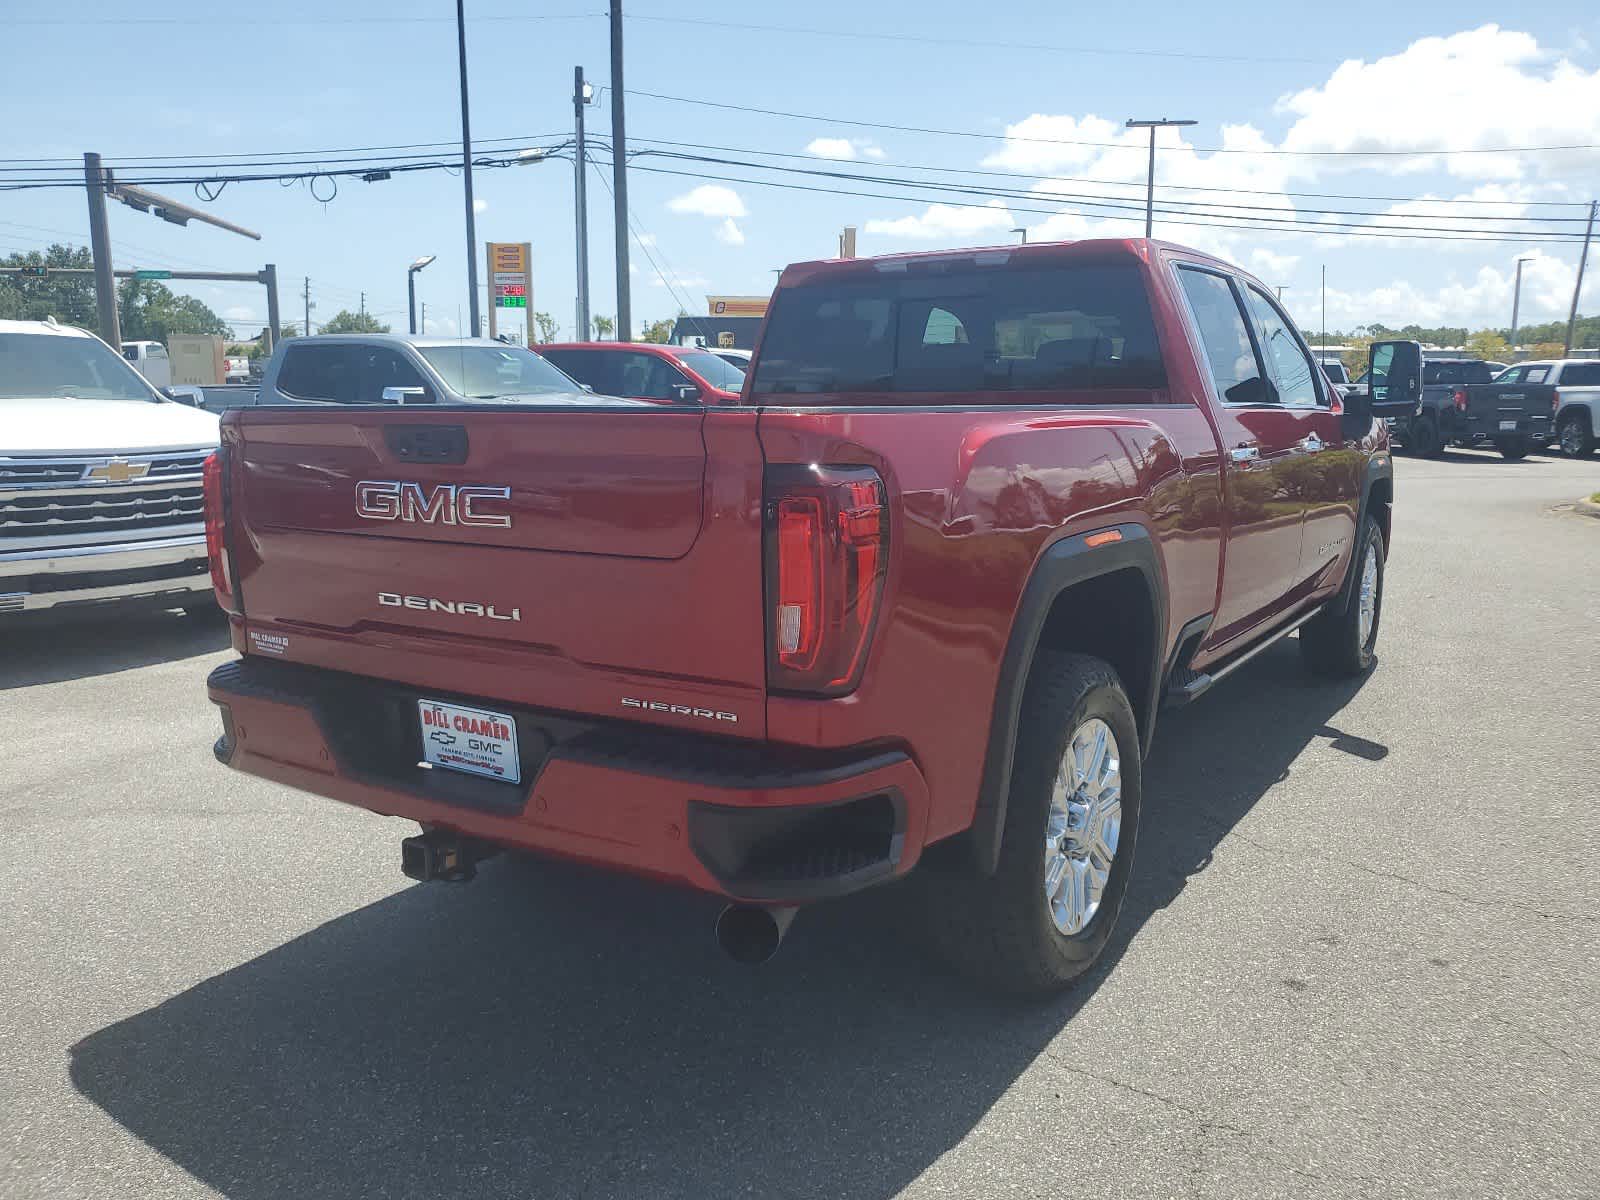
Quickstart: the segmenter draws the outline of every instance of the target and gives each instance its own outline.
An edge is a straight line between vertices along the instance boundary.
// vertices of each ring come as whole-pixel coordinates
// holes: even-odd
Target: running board
[[[1185,706],[1202,696],[1214,685],[1250,661],[1259,654],[1309,621],[1321,611],[1321,606],[1312,609],[1261,640],[1220,668],[1210,673],[1203,673],[1186,670],[1184,681],[1170,683],[1164,699],[1164,707],[1171,709]]]

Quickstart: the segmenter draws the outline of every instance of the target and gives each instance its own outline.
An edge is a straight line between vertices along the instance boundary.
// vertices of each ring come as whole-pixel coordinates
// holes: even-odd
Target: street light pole
[[[574,67],[575,154],[576,270],[576,297],[577,339],[584,342],[591,336],[590,319],[586,185],[585,107],[590,101],[591,88],[584,81],[583,67]]]
[[[1128,119],[1125,123],[1125,128],[1145,128],[1149,130],[1149,143],[1147,181],[1147,203],[1145,237],[1150,239],[1153,228],[1153,200],[1156,130],[1163,127],[1173,127],[1192,126],[1198,123],[1194,120],[1161,118],[1148,120]]]
[[[414,335],[418,334],[415,277],[418,272],[434,261],[436,256],[428,255],[417,258],[408,268],[408,307],[409,329],[410,334]]]
[[[480,334],[480,312],[478,295],[477,252],[468,93],[468,79],[464,8],[464,0],[456,0],[458,33],[459,73],[462,133],[462,164],[464,180],[469,304],[471,331],[469,336],[476,337]]]
[[[1009,231],[1021,234],[1021,244],[1026,245],[1028,241],[1028,231],[1026,227],[1015,227]]]
[[[1533,259],[1520,257],[1516,262],[1513,307],[1509,341],[1511,350],[1515,351],[1517,343],[1519,326],[1520,291],[1524,263]]]
[[[611,68],[613,185],[616,292],[616,336],[619,341],[632,341],[634,336],[631,320],[631,283],[629,269],[629,229],[627,188],[622,0],[611,0],[609,7]]]

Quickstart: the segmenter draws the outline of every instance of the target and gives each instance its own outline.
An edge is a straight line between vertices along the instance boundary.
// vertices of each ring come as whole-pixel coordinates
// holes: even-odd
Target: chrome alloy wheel
[[[1577,418],[1573,418],[1566,421],[1561,428],[1559,439],[1560,448],[1565,455],[1572,458],[1580,457],[1583,452],[1584,433]]]
[[[1052,921],[1061,934],[1078,935],[1096,916],[1117,853],[1121,821],[1121,765],[1117,740],[1109,725],[1098,717],[1085,720],[1075,731],[1060,762],[1054,784],[1044,844],[1044,899]]]
[[[1371,638],[1377,615],[1379,570],[1377,546],[1375,542],[1368,542],[1363,560],[1358,599],[1359,609],[1359,645],[1365,650]]]

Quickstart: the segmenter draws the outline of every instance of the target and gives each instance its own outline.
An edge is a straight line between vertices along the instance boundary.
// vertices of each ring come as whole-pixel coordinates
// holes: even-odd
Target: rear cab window
[[[1600,386],[1600,362],[1568,362],[1561,367],[1559,380],[1563,386],[1580,387]]]
[[[276,382],[277,391],[293,399],[349,404],[358,402],[361,365],[358,358],[359,348],[350,344],[300,345],[291,343],[285,350]]]
[[[885,261],[873,272],[780,287],[768,317],[750,390],[752,400],[804,406],[812,396],[831,406],[853,392],[882,398],[877,403],[962,404],[975,394],[1122,388],[1146,392],[1166,387],[1166,376],[1142,268],[1137,262],[1064,261],[1049,265],[1014,265],[1007,256],[980,255]]]

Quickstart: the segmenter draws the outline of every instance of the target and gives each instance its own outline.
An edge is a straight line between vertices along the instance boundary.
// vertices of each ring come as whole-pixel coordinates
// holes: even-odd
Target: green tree
[[[1505,338],[1494,330],[1481,330],[1471,334],[1464,339],[1465,348],[1472,355],[1478,358],[1490,360],[1503,361],[1507,359],[1510,348]]]
[[[556,341],[559,331],[559,325],[551,314],[544,312],[535,312],[534,319],[537,330],[538,342],[542,344]]]
[[[670,341],[671,333],[675,323],[674,318],[665,318],[649,323],[645,328],[640,340],[647,343],[655,343],[664,344]]]
[[[189,334],[231,336],[231,330],[227,322],[202,302],[192,297],[177,295],[159,281],[130,279],[119,282],[119,317],[123,339],[127,341],[145,340],[165,343],[172,334]]]
[[[319,333],[325,334],[358,333],[391,333],[391,326],[368,313],[351,311],[342,309],[329,320],[323,323]]]
[[[93,277],[89,275],[47,275],[43,277],[0,276],[0,319],[37,320],[53,317],[59,322],[99,332]],[[87,248],[54,243],[44,251],[11,254],[0,262],[7,267],[92,268],[92,256]]]
[[[605,340],[613,336],[615,329],[615,322],[613,318],[603,315],[597,315],[592,318],[592,323],[596,340]]]

